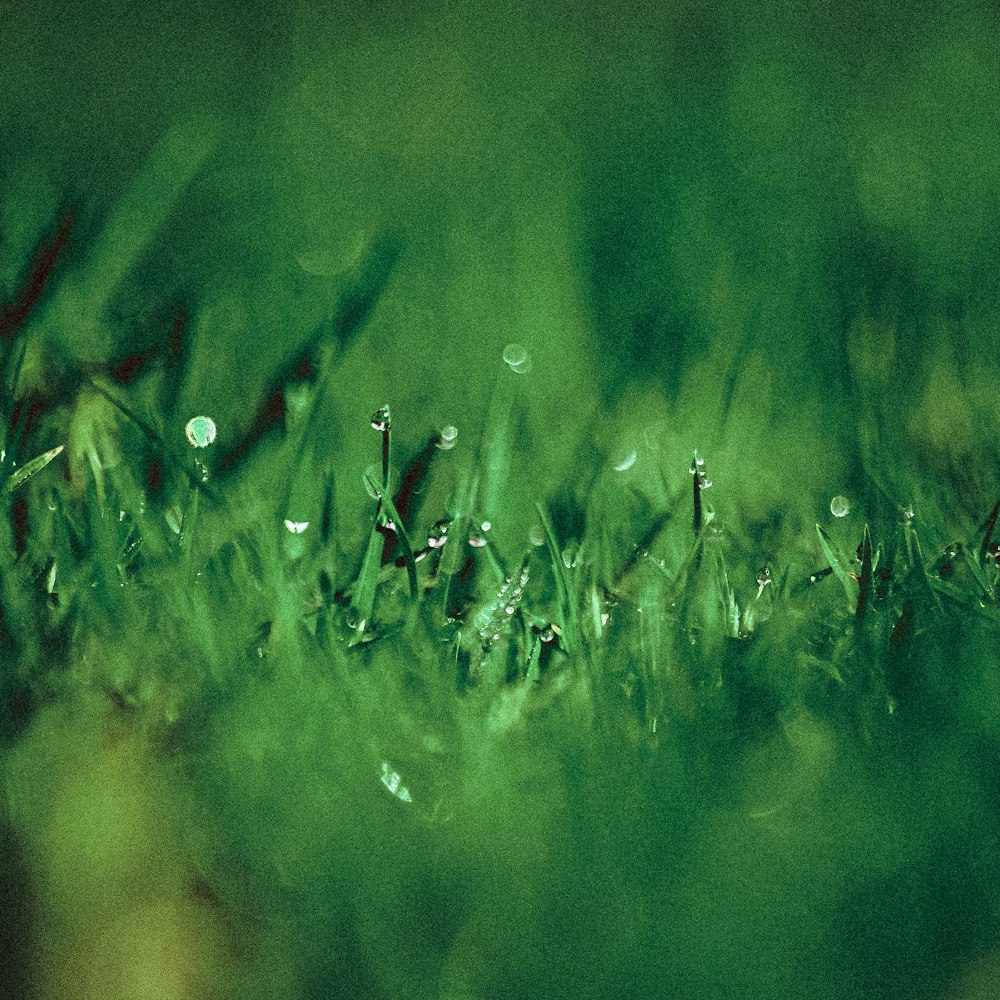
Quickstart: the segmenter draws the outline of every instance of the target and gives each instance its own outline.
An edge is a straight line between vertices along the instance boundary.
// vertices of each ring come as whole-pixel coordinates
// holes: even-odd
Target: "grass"
[[[328,441],[329,398],[391,279],[399,248],[391,240],[372,248],[324,322],[280,366],[244,431],[193,453],[183,438],[185,385],[196,373],[197,349],[186,341],[140,357],[120,379],[121,358],[67,380],[75,394],[34,410],[20,378],[25,356],[44,369],[47,349],[31,308],[60,303],[59,273],[44,246],[4,326],[0,543],[3,743],[11,825],[30,843],[36,817],[16,810],[28,771],[17,750],[46,705],[97,696],[141,731],[177,777],[191,863],[257,948],[236,977],[255,996],[459,997],[668,995],[673,996],[935,996],[964,965],[1000,943],[1000,889],[985,877],[1000,855],[991,761],[1000,747],[998,566],[992,542],[998,505],[960,550],[940,543],[965,531],[966,513],[946,521],[947,487],[912,479],[913,494],[929,497],[927,521],[864,475],[856,514],[807,529],[804,475],[774,499],[778,521],[766,528],[727,486],[745,474],[729,460],[712,491],[699,453],[690,467],[677,447],[643,454],[644,482],[597,443],[579,489],[533,494],[530,508],[510,500],[542,476],[519,433],[532,402],[529,371],[497,357],[482,428],[468,422],[457,445],[420,421],[396,444],[407,400],[392,400],[372,417],[371,460],[382,475],[362,477],[376,507],[355,519],[337,507],[339,484],[359,479]],[[110,239],[133,224],[151,176],[137,186],[99,244],[100,296],[128,265]],[[728,385],[722,423],[749,426],[753,397]],[[154,162],[160,172],[185,133],[173,134]]]

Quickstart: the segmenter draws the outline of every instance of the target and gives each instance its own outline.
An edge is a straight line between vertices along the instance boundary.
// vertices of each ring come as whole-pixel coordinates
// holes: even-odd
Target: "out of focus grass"
[[[60,89],[38,138],[3,158],[3,312],[0,678],[5,827],[14,830],[40,912],[97,884],[114,856],[50,865],[45,781],[75,781],[56,720],[101,714],[143,739],[188,865],[250,944],[233,989],[259,997],[410,996],[939,997],[997,946],[997,586],[996,238],[986,210],[998,200],[1000,169],[988,145],[995,61],[987,15],[936,16],[925,30],[849,16],[830,28],[684,4],[652,21],[625,10],[595,33],[527,11],[501,39],[486,12],[445,29],[432,11],[369,31],[304,9],[274,33],[273,74],[237,96],[243,30],[231,23],[230,77],[203,80],[187,102],[162,83],[143,97],[144,125]],[[103,144],[118,154],[103,176],[88,179],[74,161]],[[192,449],[184,425],[199,414],[218,424],[214,443]],[[120,135],[91,137],[84,126],[119,116]],[[389,403],[391,446],[371,417]],[[128,74],[109,73],[109,92],[126,93]],[[25,57],[36,75],[56,56]]]

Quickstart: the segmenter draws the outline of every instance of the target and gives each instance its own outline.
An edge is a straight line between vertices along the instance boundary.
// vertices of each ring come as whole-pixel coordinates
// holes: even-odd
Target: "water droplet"
[[[46,590],[50,595],[54,593],[57,573],[57,562],[54,560],[48,574],[46,584]]]
[[[452,522],[452,518],[443,518],[436,521],[428,533],[427,545],[431,548],[439,548],[443,547],[447,540],[447,535]]]
[[[165,519],[171,530],[176,534],[180,534],[182,522],[182,514],[179,508],[175,505],[167,508],[164,514]]]
[[[435,443],[437,448],[441,450],[450,450],[455,447],[458,435],[458,430],[456,426],[452,425],[445,425],[438,430],[438,438]]]
[[[700,474],[699,477],[698,485],[700,489],[705,490],[711,488],[713,484],[711,480],[707,479],[703,474]]]
[[[950,559],[957,558],[962,551],[963,547],[961,542],[955,542],[948,546],[945,551],[945,555]]]
[[[830,510],[832,515],[839,518],[843,518],[849,514],[852,506],[849,498],[843,495],[837,495],[832,498],[830,505]]]
[[[555,639],[555,634],[551,626],[546,626],[539,634],[540,640],[544,643],[552,643]]]
[[[566,546],[562,553],[562,559],[564,566],[568,569],[575,568],[577,564],[579,555],[579,546],[575,543],[571,543]]]
[[[309,521],[294,521],[290,519],[284,519],[284,527],[292,534],[297,535],[301,535],[309,526]]]
[[[545,538],[544,531],[541,525],[536,524],[529,530],[529,540],[530,544],[536,547],[542,547],[545,543]]]
[[[190,445],[195,448],[203,448],[213,444],[217,434],[217,428],[213,419],[207,416],[193,416],[185,425],[185,435]]]
[[[383,761],[381,767],[381,782],[389,792],[402,801],[407,802],[411,802],[412,798],[408,789],[402,785],[402,779],[400,774],[392,769],[391,765],[387,761]]]
[[[503,360],[516,374],[524,374],[531,370],[531,361],[530,356],[525,348],[520,343],[509,343],[504,349],[502,354]]]
[[[911,523],[914,519],[915,515],[912,505],[908,505],[902,512],[905,523]]]
[[[345,620],[348,627],[360,632],[364,630],[367,623],[365,619],[361,617],[360,611],[353,605],[346,611]]]
[[[504,608],[505,614],[509,616],[513,615],[516,609],[515,605],[509,604]]]
[[[696,454],[695,460],[697,466],[700,467],[704,466],[705,462],[704,458]]]
[[[371,418],[371,427],[375,430],[381,432],[389,430],[391,426],[391,414],[390,407],[386,404],[378,408],[373,414]]]
[[[622,457],[616,462],[613,465],[614,470],[620,472],[624,472],[631,468],[635,463],[637,459],[637,452],[633,448],[628,454]]]
[[[481,535],[475,534],[469,537],[468,542],[469,545],[474,548],[484,548],[487,542],[486,538]]]

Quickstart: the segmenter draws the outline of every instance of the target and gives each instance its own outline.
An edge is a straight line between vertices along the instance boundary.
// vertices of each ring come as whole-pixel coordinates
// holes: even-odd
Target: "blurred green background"
[[[511,396],[516,425],[495,538],[514,553],[527,541],[535,500],[557,498],[560,529],[572,533],[574,504],[596,472],[614,473],[656,507],[685,482],[693,448],[707,457],[717,496],[760,559],[829,518],[830,497],[846,493],[856,505],[852,532],[878,507],[913,504],[933,549],[971,534],[996,501],[1000,324],[1000,32],[993,3],[929,4],[917,13],[871,4],[630,3],[104,4],[94,8],[0,3],[0,299],[15,298],[37,247],[71,211],[75,223],[55,284],[32,322],[26,383],[59,395],[61,354],[93,366],[160,342],[185,309],[196,352],[174,431],[196,412],[215,418],[223,452],[248,429],[275,373],[325,320],[377,245],[400,251],[368,324],[345,349],[324,407],[320,456],[336,465],[338,513],[359,560],[371,513],[361,474],[378,459],[368,418],[379,404],[392,404],[399,467],[443,424],[460,428],[455,460],[471,462],[483,437],[490,400]],[[589,748],[582,763],[564,748],[555,722],[530,766],[514,749],[494,762],[463,756],[468,829],[445,847],[380,840],[371,861],[345,821],[345,875],[328,857],[328,784],[350,768],[333,750],[310,766],[331,717],[313,706],[314,692],[285,677],[277,689],[226,708],[197,783],[224,821],[219,846],[270,873],[274,837],[297,845],[266,903],[290,916],[269,944],[310,972],[286,974],[303,996],[319,997],[368,963],[380,971],[335,995],[404,995],[409,972],[377,957],[387,927],[427,961],[412,981],[441,983],[441,999],[528,994],[547,982],[550,995],[612,995],[621,981],[654,996],[947,997],[958,969],[995,945],[997,893],[984,883],[998,844],[964,839],[963,822],[988,830],[995,791],[978,755],[994,752],[994,687],[982,708],[963,701],[964,724],[918,760],[916,777],[897,760],[881,774],[808,714],[785,719],[783,733],[722,778],[719,803],[700,801],[696,779],[655,776],[637,831],[618,830],[617,760]],[[792,825],[751,823],[729,807],[786,777],[808,804]],[[277,515],[283,470],[265,448],[245,476],[248,504]],[[931,644],[929,660],[995,663],[993,641],[976,632]],[[356,896],[357,928],[343,934],[314,872]],[[329,959],[305,929],[312,918],[326,938],[353,939],[365,959]],[[514,380],[500,358],[510,342],[528,349],[531,369]],[[439,937],[394,912],[441,908]],[[367,822],[389,826],[382,807],[349,788]],[[269,754],[246,765],[244,734],[259,732]],[[518,858],[507,883],[482,845]],[[757,657],[765,674],[784,655],[777,640]],[[496,788],[492,806],[478,802],[477,780]],[[38,780],[23,751],[18,781]],[[566,944],[546,951],[539,927]],[[302,724],[301,743],[280,746]],[[540,845],[521,860],[525,836]]]

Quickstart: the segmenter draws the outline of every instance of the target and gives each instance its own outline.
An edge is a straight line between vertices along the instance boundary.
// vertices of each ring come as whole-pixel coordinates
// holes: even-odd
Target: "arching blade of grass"
[[[418,589],[415,559],[411,543],[401,518],[387,491],[380,487],[366,474],[364,478],[370,490],[377,496],[384,507],[389,519],[393,522],[401,543],[403,547],[410,587],[411,596],[415,601],[418,596]]]
[[[856,596],[855,585],[845,568],[843,558],[836,553],[834,544],[821,525],[817,523],[816,527],[823,553],[841,584],[845,592],[850,608],[856,611]]]
[[[64,451],[64,445],[60,445],[38,456],[15,471],[8,479],[6,485],[7,492],[11,493],[34,475],[43,469]]]
[[[578,650],[577,641],[579,633],[576,609],[564,570],[563,564],[556,539],[549,519],[541,503],[536,503],[536,509],[540,517],[552,566],[560,602],[562,638],[563,646],[569,654]]]

